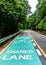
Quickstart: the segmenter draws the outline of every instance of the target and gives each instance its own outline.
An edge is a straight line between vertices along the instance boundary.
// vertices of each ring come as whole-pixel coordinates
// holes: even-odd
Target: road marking
[[[36,45],[39,49],[45,58],[46,58],[46,54],[39,44],[38,44],[33,36],[33,34],[32,36],[29,32],[28,34],[30,37],[31,38],[32,38]]]
[[[42,56],[42,54],[39,49],[36,49],[37,52],[39,56]]]
[[[34,41],[32,40],[31,40],[32,42]]]
[[[12,62],[11,61],[13,61],[14,62],[13,65],[15,64],[19,65],[20,62],[20,65],[22,64],[23,65],[23,60],[25,64],[24,65],[42,65],[42,64],[36,52],[36,50],[34,48],[33,44],[32,43],[29,36],[22,36],[21,35],[16,38],[16,39],[12,42],[12,44],[5,50],[6,53],[4,53],[0,56],[0,60],[1,62],[0,63],[3,65],[4,63],[5,62],[5,64],[12,65]],[[27,42],[25,42],[26,44],[24,44],[21,40],[25,39]],[[20,45],[19,45],[19,41],[20,41]],[[35,60],[35,63],[34,63]],[[14,42],[16,42],[14,43]],[[21,44],[21,43],[23,43]],[[37,62],[39,62],[37,63]],[[30,42],[29,41],[30,41]],[[34,56],[35,55],[35,56]],[[36,58],[37,57],[37,58]],[[6,61],[6,62],[5,61]],[[15,62],[14,61],[15,61]],[[2,62],[3,62],[3,63]],[[11,63],[10,62],[11,62]],[[21,63],[22,62],[22,63]]]
[[[7,45],[0,53],[0,55],[10,46],[15,39],[15,38],[17,38],[21,33],[18,35],[16,35],[18,36],[14,38],[14,40],[11,41],[10,44]]]
[[[5,51],[7,47],[9,47],[11,43],[7,45],[0,53],[0,55]]]
[[[35,45],[37,44],[33,43],[34,46],[37,46]]]

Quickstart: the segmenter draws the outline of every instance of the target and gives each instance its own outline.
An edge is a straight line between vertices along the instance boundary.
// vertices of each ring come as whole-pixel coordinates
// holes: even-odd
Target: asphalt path
[[[32,35],[37,42],[46,54],[46,36],[43,35],[38,33],[39,33],[31,30],[25,30],[20,36],[29,36],[29,34],[28,33],[30,33],[30,35]],[[34,48],[42,64],[42,65],[46,65],[46,58],[45,58],[37,46],[32,43],[34,45]],[[33,38],[30,36],[30,38]],[[39,53],[37,52],[39,50]],[[3,63],[2,65],[4,65]],[[20,48],[18,47],[18,48]],[[32,40],[33,40],[33,39]],[[28,41],[28,40],[27,41]],[[33,42],[33,41],[32,42]],[[7,50],[6,50],[7,51]],[[36,51],[37,50],[37,51]],[[38,63],[38,62],[37,62]],[[1,65],[1,64],[0,64]]]
[[[0,65],[42,65],[42,64],[38,55],[34,47],[32,40],[29,36],[28,33],[25,32],[21,34],[21,37],[20,35],[15,38],[5,50],[0,56]]]
[[[34,31],[30,31],[30,32],[35,39],[42,48],[46,54],[46,36],[43,35],[39,33]]]
[[[32,35],[33,37],[39,45],[43,50],[46,55],[46,36],[43,35],[35,31],[31,30],[27,30],[23,32],[28,33],[30,33],[31,37]],[[40,58],[40,59],[43,65],[46,65],[46,59],[43,55],[38,57]],[[36,45],[35,49],[39,48],[37,47]]]

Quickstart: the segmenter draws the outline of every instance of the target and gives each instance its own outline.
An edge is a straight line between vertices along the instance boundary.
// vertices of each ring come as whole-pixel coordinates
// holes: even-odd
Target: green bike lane
[[[29,36],[19,36],[12,41],[10,46],[8,46],[8,47],[0,56],[0,65],[42,65],[40,60],[36,52],[32,42]]]

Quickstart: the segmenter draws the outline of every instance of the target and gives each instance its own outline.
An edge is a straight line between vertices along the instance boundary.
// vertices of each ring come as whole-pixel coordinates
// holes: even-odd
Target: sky
[[[36,5],[38,4],[38,0],[29,0],[29,4],[31,7],[31,12],[34,13],[36,9]]]

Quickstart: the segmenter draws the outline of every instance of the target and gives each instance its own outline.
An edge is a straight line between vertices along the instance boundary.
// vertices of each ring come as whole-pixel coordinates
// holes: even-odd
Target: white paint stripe
[[[37,52],[39,56],[42,56],[42,53],[38,50],[40,49],[36,49]]]
[[[37,46],[35,45],[37,44],[33,43],[34,46]]]
[[[34,41],[32,40],[31,40],[32,42]]]
[[[8,48],[15,39],[13,40],[12,41],[12,42],[5,47],[0,53],[0,55]]]
[[[5,47],[0,53],[0,55],[12,44],[16,37],[15,37],[13,41],[12,39],[12,42]],[[21,33],[17,36],[18,37]]]
[[[0,55],[5,51],[8,46],[10,46],[11,43],[5,47],[0,53]]]

